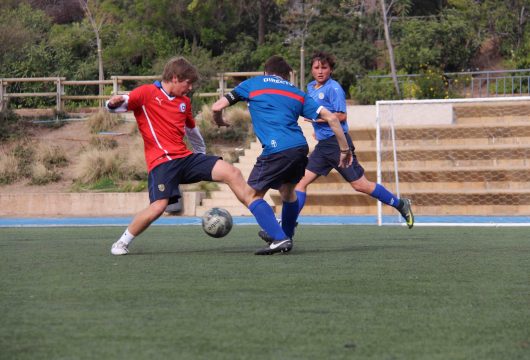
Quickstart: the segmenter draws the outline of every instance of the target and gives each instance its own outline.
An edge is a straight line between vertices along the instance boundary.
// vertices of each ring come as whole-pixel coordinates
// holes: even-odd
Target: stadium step
[[[530,105],[518,103],[501,105],[483,104],[478,106],[454,105],[454,123],[445,125],[399,126],[395,130],[400,196],[412,198],[415,215],[530,215],[530,110]],[[374,215],[377,211],[377,201],[369,196],[355,191],[334,169],[327,177],[320,177],[309,187],[305,206],[302,215]],[[355,145],[357,158],[365,170],[366,177],[373,182],[377,179],[375,128],[352,128],[350,133]],[[396,192],[393,150],[387,148],[391,141],[387,140],[382,152],[383,162],[381,172],[383,183],[389,190]],[[226,188],[220,188],[229,194],[212,194],[212,199],[202,200],[206,205],[225,204],[239,213],[248,212]],[[261,146],[256,141],[236,165],[247,178],[256,158],[261,151]],[[281,212],[281,200],[277,191],[270,191],[269,203],[274,206],[277,213]],[[310,143],[310,150],[316,143],[312,135],[312,125],[308,123],[303,126],[304,132]],[[384,214],[398,214],[392,207],[383,205]],[[230,205],[235,201],[238,206]]]

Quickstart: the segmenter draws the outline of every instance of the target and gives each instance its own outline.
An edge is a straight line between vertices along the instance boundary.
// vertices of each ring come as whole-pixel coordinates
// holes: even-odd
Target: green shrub
[[[398,99],[398,97],[391,78],[387,77],[381,78],[375,78],[366,76],[359,80],[356,85],[350,86],[350,97],[362,105],[373,104],[379,100],[393,100]],[[378,75],[376,72],[370,75]]]
[[[419,88],[417,99],[446,99],[450,97],[448,85],[448,81],[444,74],[442,70],[431,67],[422,67],[420,72],[420,76],[416,77],[414,82]]]
[[[27,123],[20,118],[17,114],[10,109],[11,108],[5,107],[0,113],[0,143],[5,141],[11,139],[17,138],[23,136],[25,128],[27,127]]]

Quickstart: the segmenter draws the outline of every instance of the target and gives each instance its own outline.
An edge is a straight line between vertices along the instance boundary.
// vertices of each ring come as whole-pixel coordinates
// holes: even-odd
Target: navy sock
[[[298,205],[298,213],[300,213],[303,208],[305,204],[306,198],[306,192],[302,192],[297,190],[294,192],[296,192]]]
[[[276,240],[283,240],[287,237],[282,228],[278,223],[272,209],[268,203],[262,199],[257,199],[249,205],[249,210],[251,211],[259,225],[267,234]]]
[[[383,186],[379,184],[376,183],[376,186],[374,190],[370,195],[375,198],[382,202],[395,208],[399,206],[400,202],[399,198],[397,198],[394,194],[389,191]]]
[[[298,204],[298,200],[292,202],[283,202],[282,211],[282,228],[286,235],[290,238],[292,238],[294,234],[294,230],[296,222],[299,212]]]

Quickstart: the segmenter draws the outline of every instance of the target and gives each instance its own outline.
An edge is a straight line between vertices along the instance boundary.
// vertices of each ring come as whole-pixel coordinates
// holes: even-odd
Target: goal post
[[[515,218],[518,223],[530,223],[530,96],[511,97],[380,101],[376,102],[376,167],[377,181],[399,196],[411,199],[417,224],[438,222],[448,224],[477,221],[487,223],[508,223]],[[377,225],[404,223],[395,210],[378,202],[377,207]]]

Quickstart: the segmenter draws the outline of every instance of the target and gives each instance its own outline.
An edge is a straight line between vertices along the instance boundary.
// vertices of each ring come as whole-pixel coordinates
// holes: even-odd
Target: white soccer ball
[[[212,208],[207,210],[202,217],[202,227],[206,234],[212,237],[217,238],[223,237],[227,235],[230,231],[233,225],[233,220],[231,215],[226,209],[220,208]]]

